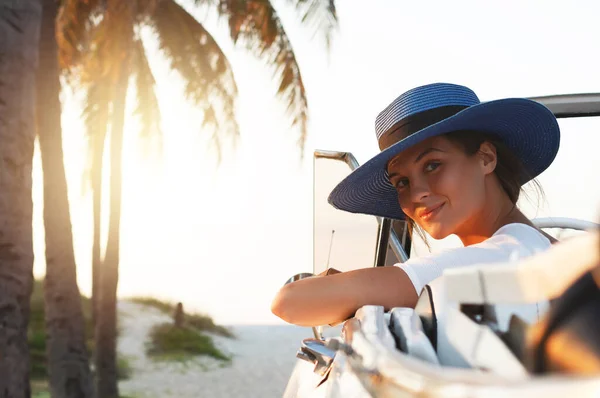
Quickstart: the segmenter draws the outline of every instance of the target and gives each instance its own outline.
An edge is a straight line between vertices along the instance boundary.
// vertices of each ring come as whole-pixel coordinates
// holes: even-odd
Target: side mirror
[[[315,275],[311,273],[298,273],[291,277],[286,281],[284,285],[303,279],[307,278],[312,277]]]
[[[336,352],[327,346],[325,342],[321,340],[309,339],[304,339],[301,347],[295,356],[298,358],[314,364],[314,372],[322,376],[324,376],[334,359],[336,354]]]

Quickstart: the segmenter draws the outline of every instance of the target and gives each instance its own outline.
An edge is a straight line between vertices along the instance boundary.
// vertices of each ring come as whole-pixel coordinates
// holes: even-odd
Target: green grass
[[[164,301],[151,297],[133,297],[126,299],[129,301],[140,304],[155,308],[166,314],[172,315],[173,311],[174,311],[175,305],[169,302]]]
[[[200,355],[206,355],[221,360],[229,361],[230,359],[215,347],[211,338],[201,333],[196,329],[192,327],[177,327],[170,323],[165,323],[154,326],[150,333],[150,341],[146,343],[146,355],[157,360],[178,361],[185,361]]]
[[[118,380],[128,380],[132,377],[133,373],[133,367],[131,366],[129,358],[123,355],[117,354],[117,376]]]
[[[32,380],[31,383],[32,390],[31,395],[32,398],[52,398],[50,393],[48,384],[46,380]],[[136,398],[132,396],[126,396],[120,395],[120,398]]]
[[[43,379],[47,377],[46,344],[46,337],[44,315],[45,317],[44,302],[43,281],[39,280],[35,280],[32,294],[30,302],[30,317],[28,329],[28,341],[31,359],[31,377],[34,379]],[[85,296],[81,296],[83,310],[85,321],[85,331],[87,339],[88,351],[90,351],[93,345],[93,325],[91,321],[91,300]]]
[[[47,378],[46,341],[46,336],[44,318],[44,304],[43,281],[39,280],[35,280],[30,303],[30,318],[28,330],[28,342],[31,359],[31,379],[42,381]],[[86,344],[91,357],[94,348],[93,333],[93,324],[91,318],[92,307],[90,299],[84,296],[81,296],[85,324]],[[132,373],[132,369],[127,359],[119,356],[117,360],[117,369],[119,380],[124,380],[130,378]],[[41,394],[46,393],[41,390]]]
[[[48,390],[48,384],[46,380],[32,380],[31,382],[32,394],[32,398],[50,398],[51,396]]]
[[[203,331],[208,332],[225,337],[235,338],[235,335],[228,329],[220,325],[216,325],[212,319],[208,316],[203,314],[186,312],[184,307],[185,317],[185,324],[190,327]],[[173,316],[176,304],[166,301],[159,300],[151,297],[133,297],[128,299],[129,301],[155,308],[168,315]]]

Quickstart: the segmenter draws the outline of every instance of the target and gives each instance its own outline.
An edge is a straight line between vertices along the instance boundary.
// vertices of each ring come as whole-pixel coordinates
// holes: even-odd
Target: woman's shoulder
[[[526,224],[518,223],[512,223],[501,227],[489,238],[480,243],[464,247],[458,247],[445,249],[425,256],[410,259],[409,263],[413,262],[420,263],[442,263],[446,262],[457,263],[475,263],[480,262],[503,261],[509,259],[512,255],[523,256],[529,255],[546,249],[550,247],[551,243],[540,231],[533,227]]]
[[[496,231],[493,236],[489,238],[489,241],[499,241],[510,240],[517,244],[526,246],[536,251],[541,249],[545,249],[551,246],[550,240],[539,230],[533,226],[522,223],[512,223],[503,226]]]
[[[446,249],[426,256],[413,258],[404,263],[398,264],[407,274],[418,292],[430,281],[442,275],[444,269],[480,264],[509,262],[515,259],[527,257],[538,252],[543,251],[551,246],[550,241],[537,229],[525,224],[509,224],[499,228],[493,236],[480,243],[464,247]]]

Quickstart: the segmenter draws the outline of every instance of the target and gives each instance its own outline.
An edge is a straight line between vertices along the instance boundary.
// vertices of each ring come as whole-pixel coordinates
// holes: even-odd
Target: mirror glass
[[[329,194],[337,184],[351,172],[349,165],[339,160],[314,158],[314,210],[313,214],[314,230],[314,254],[313,273],[318,274],[329,268],[334,268],[342,272],[360,268],[372,267],[374,262],[378,228],[376,217],[350,213],[335,209],[327,201]]]

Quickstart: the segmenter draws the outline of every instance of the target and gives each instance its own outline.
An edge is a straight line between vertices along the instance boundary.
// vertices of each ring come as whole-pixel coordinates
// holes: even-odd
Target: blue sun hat
[[[375,122],[376,135],[381,152],[354,171],[336,186],[327,199],[335,208],[354,213],[361,213],[402,220],[405,216],[398,202],[396,190],[389,181],[386,168],[388,162],[401,152],[429,138],[452,132],[465,130],[490,134],[501,140],[521,161],[527,174],[521,178],[521,185],[542,173],[553,161],[559,148],[560,132],[556,118],[550,110],[538,102],[521,98],[501,99],[482,103],[471,89],[459,85],[444,83],[437,83],[415,88],[402,94],[378,115]]]

